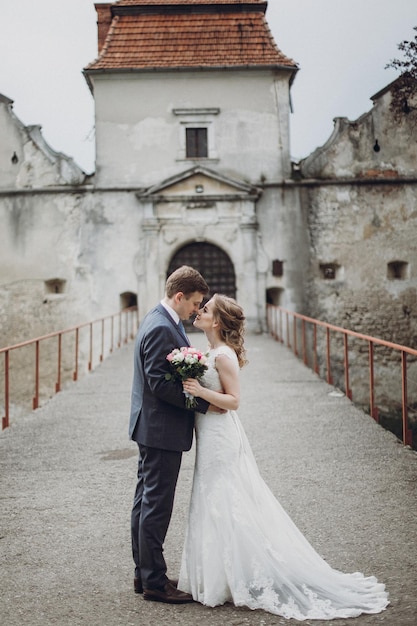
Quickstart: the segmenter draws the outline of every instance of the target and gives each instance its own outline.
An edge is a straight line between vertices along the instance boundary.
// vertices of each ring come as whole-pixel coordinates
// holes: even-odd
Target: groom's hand
[[[227,412],[225,409],[222,409],[214,405],[210,404],[208,408],[208,412],[214,412],[216,413],[223,414]]]

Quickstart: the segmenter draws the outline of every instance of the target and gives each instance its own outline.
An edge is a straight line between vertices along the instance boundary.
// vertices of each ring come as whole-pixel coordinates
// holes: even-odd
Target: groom
[[[136,593],[143,593],[144,600],[149,600],[176,604],[194,601],[190,595],[177,589],[176,582],[168,579],[166,564],[163,555],[163,545],[172,513],[175,490],[181,462],[182,452],[191,449],[194,423],[194,410],[205,414],[210,404],[201,399],[197,399],[197,407],[191,411],[186,409],[182,384],[165,380],[165,374],[169,372],[169,364],[165,357],[172,349],[190,345],[182,323],[198,311],[204,298],[209,292],[208,285],[198,271],[188,266],[182,266],[171,274],[167,279],[164,299],[146,315],[141,324],[136,339],[134,351],[134,373],[132,389],[129,437],[137,442],[139,449],[138,478],[131,518],[131,531],[133,558],[135,563],[134,589]]]

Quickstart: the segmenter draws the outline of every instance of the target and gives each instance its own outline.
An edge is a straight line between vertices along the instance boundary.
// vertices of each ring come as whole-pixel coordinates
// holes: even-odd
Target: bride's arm
[[[239,373],[234,362],[230,358],[225,355],[218,355],[216,358],[216,366],[223,391],[216,391],[203,387],[198,380],[190,378],[183,382],[184,390],[196,397],[202,398],[211,404],[223,409],[230,410],[235,410],[239,407],[240,393]]]

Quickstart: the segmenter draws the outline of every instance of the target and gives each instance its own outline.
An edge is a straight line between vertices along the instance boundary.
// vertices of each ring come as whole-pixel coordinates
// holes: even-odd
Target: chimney
[[[103,46],[110,26],[112,21],[112,14],[111,10],[112,3],[106,4],[94,4],[97,13],[98,39],[98,53],[100,54],[101,50]]]

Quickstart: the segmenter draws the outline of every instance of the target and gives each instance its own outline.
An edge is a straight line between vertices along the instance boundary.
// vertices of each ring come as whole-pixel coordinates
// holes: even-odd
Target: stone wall
[[[300,164],[301,179],[300,184],[301,202],[308,216],[308,230],[310,241],[310,254],[307,295],[310,316],[354,331],[417,349],[417,141],[417,97],[408,113],[393,115],[391,104],[392,84],[375,96],[373,109],[354,122],[337,117],[334,131],[328,142]],[[375,351],[376,403],[386,415],[401,410],[401,374],[399,353],[380,346]],[[368,345],[351,339],[351,381],[355,400],[366,408],[369,404]],[[417,366],[413,357],[409,357],[409,409],[412,416],[417,408]],[[343,387],[343,364],[333,356],[332,368],[336,384]],[[340,339],[333,352],[344,353]],[[324,350],[324,338],[320,348]]]
[[[390,110],[391,93],[388,88],[374,97],[374,108],[354,123],[337,118],[333,135],[326,144],[301,163],[303,182],[301,188],[303,206],[308,214],[308,229],[310,238],[309,309],[312,316],[361,332],[411,346],[417,346],[417,212],[417,142],[409,139],[417,135],[417,110],[395,121]],[[380,149],[374,149],[376,140]]]
[[[40,125],[25,126],[13,112],[13,100],[4,95],[0,94],[0,189],[17,189],[22,188],[45,187],[65,184],[78,185],[85,181],[86,175],[76,164],[71,157],[52,149],[43,138]]]

